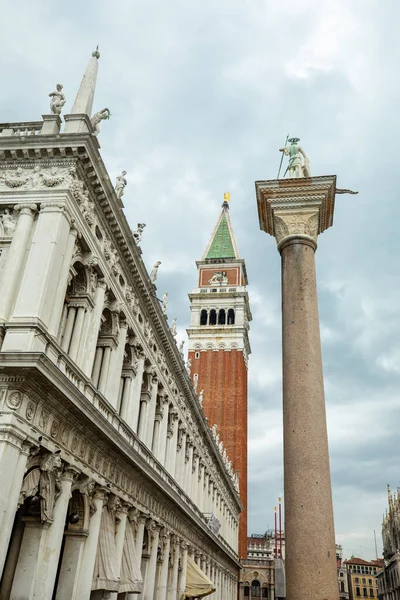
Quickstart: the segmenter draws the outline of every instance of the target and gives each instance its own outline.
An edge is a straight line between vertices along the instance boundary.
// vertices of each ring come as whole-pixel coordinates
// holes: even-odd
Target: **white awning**
[[[216,589],[212,581],[208,577],[197,565],[192,558],[188,557],[187,562],[186,587],[184,597],[188,599],[193,598],[201,598],[213,593]]]

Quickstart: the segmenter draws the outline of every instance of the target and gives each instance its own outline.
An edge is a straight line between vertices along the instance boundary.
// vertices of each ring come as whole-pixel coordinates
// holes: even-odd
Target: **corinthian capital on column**
[[[24,214],[33,215],[37,210],[37,204],[33,203],[21,203],[23,204],[18,204],[14,206],[14,211],[21,213],[19,214]]]
[[[336,176],[323,176],[303,179],[287,179],[256,182],[256,190],[260,228],[276,238],[278,245],[278,250],[281,251],[283,246],[292,240],[301,238],[315,249],[318,235],[333,225],[334,206],[336,189]]]

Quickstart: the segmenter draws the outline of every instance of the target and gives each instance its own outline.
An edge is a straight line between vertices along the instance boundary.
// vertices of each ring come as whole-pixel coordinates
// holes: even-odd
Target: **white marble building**
[[[97,51],[92,55],[72,109],[61,121],[62,98],[40,122],[0,124],[0,574],[0,600],[57,600],[140,597],[144,600],[178,600],[200,594],[193,589],[206,590],[211,581],[216,590],[209,598],[224,600],[236,599],[239,568],[237,557],[238,520],[241,507],[236,485],[217,447],[141,257],[141,251],[122,211],[123,181],[115,191],[99,152],[99,121],[107,116],[106,109],[91,117],[99,55]]]

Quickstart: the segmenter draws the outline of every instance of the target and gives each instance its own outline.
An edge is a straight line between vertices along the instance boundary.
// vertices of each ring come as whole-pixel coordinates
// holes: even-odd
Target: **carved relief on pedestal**
[[[0,217],[0,237],[12,238],[16,227],[17,221],[17,216],[14,211],[14,210],[9,208],[5,208],[2,213]]]
[[[315,241],[318,235],[319,213],[318,211],[301,211],[295,212],[289,210],[285,211],[274,211],[274,224],[275,236],[278,243],[287,236],[299,234],[311,236]]]

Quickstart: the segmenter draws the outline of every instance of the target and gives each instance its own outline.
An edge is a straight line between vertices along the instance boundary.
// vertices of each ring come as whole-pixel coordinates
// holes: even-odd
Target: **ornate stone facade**
[[[235,599],[239,572],[237,535],[241,505],[234,476],[223,459],[202,410],[143,263],[140,250],[125,217],[120,194],[116,194],[100,154],[97,138],[90,121],[98,54],[94,52],[71,114],[65,116],[67,127],[60,133],[60,116],[47,114],[41,123],[0,124],[0,362],[0,470],[3,484],[0,493],[0,521],[2,536],[0,548],[0,597],[68,600],[111,597],[140,593],[143,600],[179,600],[185,592],[187,562],[194,561],[217,589],[212,597],[225,600]],[[211,514],[221,523],[218,531],[209,525]]]

